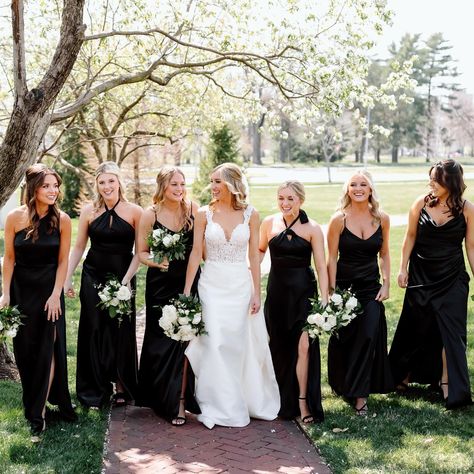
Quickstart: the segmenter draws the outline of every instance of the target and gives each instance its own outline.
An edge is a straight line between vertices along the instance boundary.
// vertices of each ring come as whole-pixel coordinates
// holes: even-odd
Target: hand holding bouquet
[[[185,247],[186,239],[185,234],[181,232],[173,233],[160,228],[151,231],[146,240],[152,254],[152,258],[155,263],[160,263],[164,261],[181,260],[185,260],[186,245]],[[160,268],[161,271],[167,271],[167,268]]]
[[[303,329],[313,339],[325,334],[337,334],[338,329],[347,325],[360,313],[362,309],[357,299],[350,290],[345,290],[341,291],[337,290],[331,296],[326,306],[324,306],[316,299],[311,299],[312,305],[311,312],[307,318],[307,322]]]
[[[19,326],[23,324],[20,320],[24,317],[20,312],[16,306],[5,306],[0,309],[0,343],[4,342],[8,337],[14,338],[18,332]]]
[[[164,331],[165,335],[176,341],[185,342],[190,340],[199,335],[206,334],[204,323],[201,314],[201,305],[197,296],[188,296],[180,294],[176,299],[172,300],[170,305],[165,305],[162,309],[162,315],[159,321],[159,325]]]
[[[100,301],[97,306],[103,309],[107,309],[110,317],[113,318],[117,317],[119,326],[123,320],[123,316],[127,316],[131,314],[132,310],[131,302],[132,296],[132,292],[126,285],[122,285],[120,281],[115,276],[111,276],[104,285],[98,285],[99,290],[98,294]]]

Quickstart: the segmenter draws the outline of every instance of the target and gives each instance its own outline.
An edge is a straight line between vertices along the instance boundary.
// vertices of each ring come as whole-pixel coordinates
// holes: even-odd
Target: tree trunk
[[[380,163],[381,157],[381,149],[379,148],[378,147],[375,151],[375,158],[377,163]]]
[[[354,153],[355,155],[355,162],[358,163],[360,162],[360,150],[356,149]]]
[[[135,204],[141,206],[141,188],[140,184],[139,161],[139,154],[136,150],[133,154],[133,165],[134,187],[134,200]]]
[[[399,150],[398,146],[393,146],[392,149],[392,163],[398,163],[398,156]]]
[[[261,135],[259,125],[252,122],[251,126],[252,136],[252,162],[255,164],[262,165],[261,142]]]
[[[25,40],[22,24],[14,18],[23,15],[22,3],[12,2],[14,43],[17,53],[14,57],[15,95],[15,100],[11,117],[0,148],[0,207],[4,204],[19,184],[27,168],[36,161],[36,155],[38,147],[50,124],[51,118],[50,109],[68,77],[76,60],[83,41],[85,27],[82,23],[84,0],[64,0],[60,37],[50,65],[48,69],[38,85],[29,91],[26,86],[23,50]]]

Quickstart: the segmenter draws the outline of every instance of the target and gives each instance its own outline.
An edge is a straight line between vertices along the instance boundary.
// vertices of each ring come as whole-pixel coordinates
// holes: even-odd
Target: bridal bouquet
[[[113,318],[117,318],[119,327],[123,319],[123,316],[127,316],[131,314],[132,310],[131,302],[133,294],[127,286],[122,284],[115,276],[111,276],[104,285],[98,285],[97,287],[99,290],[98,294],[100,301],[97,306],[103,309],[107,309],[110,317]]]
[[[361,307],[357,299],[350,290],[345,290],[341,291],[336,289],[329,299],[328,303],[325,307],[317,299],[311,299],[312,305],[311,312],[307,318],[307,322],[303,329],[313,339],[325,334],[337,334],[338,329],[348,325],[361,311]]]
[[[6,306],[0,309],[0,343],[4,342],[8,337],[14,338],[17,334],[20,325],[22,325],[21,319],[25,317],[19,312],[17,306]]]
[[[189,341],[198,335],[207,334],[201,314],[201,305],[197,296],[187,296],[180,294],[176,299],[172,300],[170,305],[165,305],[162,309],[162,315],[159,321],[159,325],[164,331],[165,335],[176,341],[184,342]]]
[[[185,260],[186,245],[185,247],[186,239],[185,234],[182,232],[175,233],[169,232],[164,229],[159,228],[151,231],[147,237],[146,241],[152,254],[152,258],[154,262],[159,263],[166,259],[169,261],[176,260]],[[161,271],[168,271],[165,269],[161,269]]]

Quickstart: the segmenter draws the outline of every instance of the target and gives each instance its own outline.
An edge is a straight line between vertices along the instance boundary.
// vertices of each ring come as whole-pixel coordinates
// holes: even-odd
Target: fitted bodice
[[[208,207],[206,211],[207,223],[205,233],[206,250],[207,260],[216,262],[231,263],[237,263],[246,262],[248,244],[250,236],[249,220],[254,207],[247,206],[243,214],[243,222],[234,227],[229,239],[226,238],[224,230],[220,224],[213,221],[213,211]]]
[[[51,264],[57,265],[60,243],[60,234],[58,228],[49,232],[48,217],[44,217],[39,221],[38,238],[34,243],[32,238],[25,239],[28,229],[23,229],[16,233],[14,239],[15,261],[15,265],[27,267],[32,266],[50,265]]]

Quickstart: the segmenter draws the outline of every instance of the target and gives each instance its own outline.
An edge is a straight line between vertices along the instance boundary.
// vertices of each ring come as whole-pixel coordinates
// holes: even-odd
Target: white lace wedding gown
[[[250,233],[249,228],[249,220],[253,209],[249,205],[244,212],[244,222],[235,227],[228,242],[221,226],[212,220],[212,211],[207,210],[207,224],[205,232],[206,252],[206,261],[200,277],[198,289],[202,305],[202,314],[208,334],[196,338],[191,341],[186,352],[196,378],[196,397],[202,413],[197,418],[209,428],[218,425],[236,427],[246,426],[250,421],[250,417],[268,420],[276,419],[280,406],[280,398],[268,343],[268,339],[263,312],[251,316],[249,308],[252,291],[252,282],[247,260],[247,250]]]

